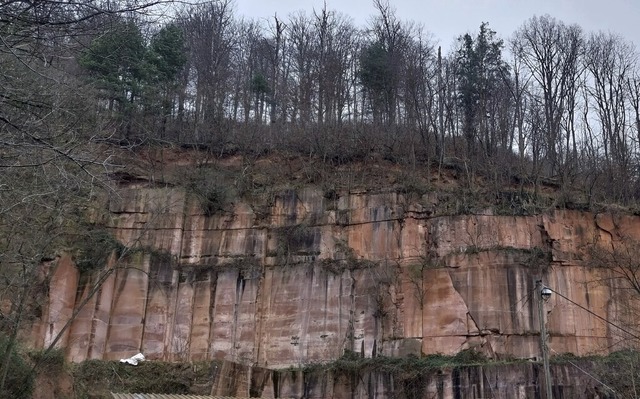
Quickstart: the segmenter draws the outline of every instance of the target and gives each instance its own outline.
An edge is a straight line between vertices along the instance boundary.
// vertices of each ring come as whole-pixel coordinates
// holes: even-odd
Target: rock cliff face
[[[622,294],[623,281],[616,279],[611,269],[594,267],[588,253],[594,246],[607,248],[629,238],[640,239],[640,218],[562,210],[535,216],[456,215],[436,217],[437,196],[428,194],[421,197],[396,193],[351,192],[337,198],[313,189],[284,191],[275,197],[267,213],[247,203],[236,203],[231,211],[206,217],[197,201],[178,189],[123,188],[109,204],[109,228],[124,245],[154,250],[131,252],[119,261],[114,258],[94,272],[81,274],[69,256],[63,256],[52,270],[48,305],[33,334],[37,345],[48,345],[62,330],[73,310],[80,312],[58,342],[70,360],[119,359],[142,351],[149,359],[178,360],[218,359],[270,368],[281,368],[335,360],[347,350],[363,355],[452,354],[471,347],[495,358],[539,356],[539,328],[534,290],[538,278],[571,301],[555,294],[544,306],[548,320],[551,354],[569,352],[580,355],[613,351],[624,336],[602,318],[623,326],[630,321],[628,300]],[[99,280],[100,288],[91,296],[92,288]]]
[[[437,371],[425,371],[405,370],[404,376],[381,370],[356,371],[352,370],[272,370],[223,362],[220,366],[215,367],[212,382],[213,387],[212,394],[236,397],[293,398],[319,399],[332,398],[434,398],[445,399],[468,398],[494,398],[498,399],[531,398],[544,398],[541,366],[532,363],[448,368]],[[568,399],[595,399],[608,397],[606,390],[575,367],[568,365],[553,365],[552,372],[554,378],[553,391],[554,397]]]

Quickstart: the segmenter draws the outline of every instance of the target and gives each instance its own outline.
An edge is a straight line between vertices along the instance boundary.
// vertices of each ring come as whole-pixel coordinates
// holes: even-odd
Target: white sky
[[[455,38],[467,32],[477,32],[481,22],[488,22],[490,27],[503,39],[507,39],[526,21],[535,15],[548,14],[567,24],[575,23],[581,26],[585,32],[595,32],[600,31],[616,33],[640,47],[640,0],[400,0],[389,0],[390,5],[395,8],[396,14],[400,19],[420,23],[441,44],[444,50],[448,50],[454,42]],[[276,14],[283,19],[293,12],[303,10],[310,15],[314,9],[319,10],[323,7],[323,0],[235,0],[236,14],[251,18],[268,18]],[[336,10],[352,18],[358,27],[364,27],[371,17],[377,15],[372,0],[326,0],[328,10]]]

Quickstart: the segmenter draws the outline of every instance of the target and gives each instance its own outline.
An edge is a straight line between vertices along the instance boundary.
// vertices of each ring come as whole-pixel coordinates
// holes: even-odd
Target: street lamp
[[[546,399],[553,399],[550,369],[549,364],[549,358],[547,342],[548,335],[547,334],[544,314],[543,303],[547,301],[551,297],[552,291],[551,289],[543,285],[541,280],[536,280],[536,297],[537,297],[540,328],[540,342],[543,360],[543,364],[545,377],[546,393]]]

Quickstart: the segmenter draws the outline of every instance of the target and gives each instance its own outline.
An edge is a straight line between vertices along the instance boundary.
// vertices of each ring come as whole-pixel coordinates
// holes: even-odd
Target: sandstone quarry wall
[[[624,325],[633,319],[619,281],[610,269],[595,267],[589,261],[589,249],[596,245],[606,248],[630,238],[640,239],[640,217],[559,210],[533,216],[437,215],[438,197],[430,193],[421,197],[393,192],[355,192],[335,198],[325,198],[319,189],[286,190],[275,197],[266,215],[246,203],[236,203],[230,211],[207,217],[197,202],[178,189],[123,188],[108,206],[108,228],[126,246],[150,248],[154,251],[135,251],[119,261],[114,257],[91,274],[78,272],[70,256],[63,256],[52,270],[48,302],[41,320],[34,327],[33,337],[37,346],[47,345],[61,332],[74,309],[79,312],[58,343],[73,362],[88,359],[120,359],[142,351],[149,359],[176,360],[224,360],[274,369],[334,360],[348,350],[365,356],[452,353],[471,348],[495,358],[535,358],[539,356],[539,328],[534,294],[535,281],[539,279],[575,303],[554,295],[546,304],[551,354],[571,352],[576,355],[607,353],[625,344],[625,335],[596,316]],[[100,288],[91,296],[95,282],[100,281]]]
[[[214,369],[212,395],[230,397],[297,398],[314,399],[337,398],[384,398],[407,399],[412,398],[439,399],[476,398],[516,399],[544,399],[543,371],[540,364],[526,363],[462,367],[451,367],[438,370],[405,370],[401,372],[391,372],[387,369],[351,370],[320,369],[314,370],[273,370],[242,365],[225,361]],[[566,399],[599,399],[613,397],[606,388],[572,365],[557,364],[552,367],[554,397]]]

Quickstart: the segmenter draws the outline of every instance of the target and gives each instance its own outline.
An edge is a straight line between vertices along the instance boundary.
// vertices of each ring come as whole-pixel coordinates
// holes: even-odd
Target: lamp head
[[[545,301],[546,301],[551,297],[552,291],[550,288],[546,287],[542,287],[540,294],[542,299]]]

